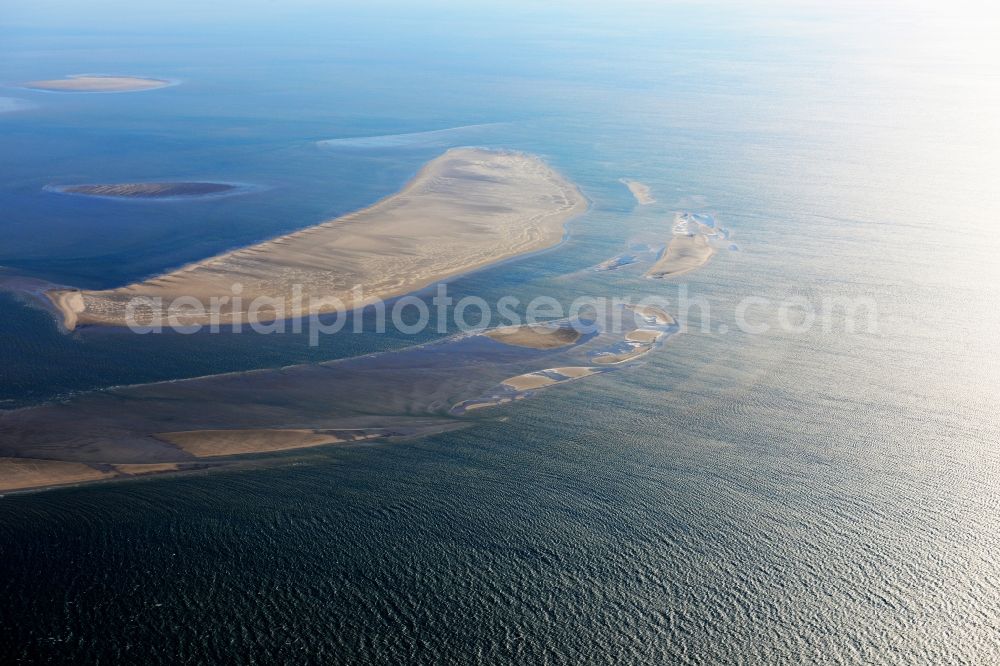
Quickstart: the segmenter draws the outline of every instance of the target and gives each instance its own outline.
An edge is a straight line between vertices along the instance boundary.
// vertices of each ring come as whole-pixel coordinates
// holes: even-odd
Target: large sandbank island
[[[172,85],[171,81],[159,79],[128,76],[94,75],[76,75],[60,79],[40,80],[24,83],[23,87],[36,90],[55,92],[133,92],[156,89]]]
[[[431,161],[400,191],[367,208],[269,241],[212,257],[138,283],[103,291],[53,290],[46,293],[59,311],[65,328],[71,330],[80,325],[128,325],[130,316],[143,325],[173,316],[182,325],[210,324],[214,318],[223,325],[240,322],[268,321],[361,306],[369,299],[394,297],[410,293],[447,278],[560,243],[566,221],[586,210],[586,200],[576,187],[536,157],[521,153],[457,147]],[[135,307],[133,299],[145,297],[155,304]],[[258,297],[268,298],[268,305],[251,307]],[[361,300],[354,289],[359,285],[364,290]],[[186,296],[180,306],[173,301]]]

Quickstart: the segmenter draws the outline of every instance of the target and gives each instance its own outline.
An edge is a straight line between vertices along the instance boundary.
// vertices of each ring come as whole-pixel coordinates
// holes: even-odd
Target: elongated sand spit
[[[625,185],[629,190],[639,205],[649,205],[656,202],[649,186],[643,183],[625,178],[623,178],[618,181]]]
[[[47,295],[61,313],[66,329],[87,325],[161,324],[197,325],[210,323],[265,322],[360,306],[371,298],[388,298],[410,293],[439,281],[561,242],[566,221],[585,210],[587,202],[577,188],[533,155],[459,147],[429,162],[400,192],[358,212],[243,249],[228,252],[139,283],[104,291],[52,290]],[[354,290],[361,286],[363,298]]]

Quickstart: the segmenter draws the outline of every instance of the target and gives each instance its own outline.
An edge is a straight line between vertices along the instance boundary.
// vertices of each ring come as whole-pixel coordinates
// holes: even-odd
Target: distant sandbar
[[[237,185],[226,183],[200,182],[152,182],[148,183],[88,184],[65,186],[52,186],[48,189],[62,193],[97,197],[139,199],[157,199],[181,197],[201,197],[232,193],[241,188]]]
[[[127,76],[93,75],[76,75],[60,79],[31,81],[23,84],[23,87],[36,90],[55,92],[134,92],[156,89],[172,85],[171,81],[159,79]]]

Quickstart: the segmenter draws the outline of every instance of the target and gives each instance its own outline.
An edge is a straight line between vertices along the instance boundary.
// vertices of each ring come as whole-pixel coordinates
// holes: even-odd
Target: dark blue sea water
[[[668,234],[675,210],[712,214],[736,244],[683,281],[712,308],[689,330],[627,369],[545,390],[520,403],[481,412],[467,429],[405,442],[310,449],[242,468],[52,490],[0,498],[0,661],[33,663],[991,663],[1000,659],[998,488],[998,249],[1000,141],[995,17],[952,6],[671,5],[368,4],[358,7],[254,2],[224,7],[39,4],[3,8],[0,53],[0,121],[0,265],[3,274],[89,288],[112,287],[355,210],[397,190],[422,164],[453,144],[511,148],[538,154],[579,185],[593,205],[558,249],[453,280],[452,293],[499,296],[677,295],[677,284],[642,279],[641,265],[598,274],[592,266]],[[113,386],[328,360],[425,342],[438,335],[329,335],[315,348],[299,335],[138,335],[110,329],[59,333],[49,313],[0,293],[0,408],[23,408]],[[877,330],[849,333],[840,313],[826,326],[790,331],[773,307],[753,311],[771,330],[757,335],[739,330],[736,306],[747,298],[865,298],[877,305]],[[137,203],[67,196],[43,190],[47,184],[213,179],[258,186],[240,197]],[[181,85],[131,94],[53,94],[20,89],[17,83],[80,73],[116,73],[176,79]],[[648,183],[658,202],[638,208],[620,177]]]

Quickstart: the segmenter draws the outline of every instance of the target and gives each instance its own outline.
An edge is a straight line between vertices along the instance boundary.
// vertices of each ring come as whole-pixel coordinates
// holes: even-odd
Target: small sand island
[[[627,187],[639,205],[648,205],[656,202],[656,200],[652,195],[650,187],[643,183],[625,178],[618,180]]]
[[[240,188],[239,186],[225,183],[199,182],[152,182],[150,183],[88,184],[65,186],[49,186],[50,190],[66,194],[111,198],[140,199],[155,199],[211,196],[232,193]]]
[[[524,325],[522,326],[510,326],[497,328],[486,331],[483,335],[501,343],[535,349],[555,349],[576,343],[581,338],[581,333],[573,327],[564,326],[560,327],[537,325]]]
[[[711,258],[715,251],[709,240],[718,235],[716,229],[703,223],[694,215],[687,213],[679,213],[674,217],[673,236],[658,260],[646,273],[646,277],[663,279],[683,274],[701,267]]]
[[[171,85],[171,81],[159,79],[128,76],[98,75],[75,75],[60,79],[31,81],[23,84],[24,88],[53,92],[117,93],[124,92],[134,92],[157,89]]]
[[[441,280],[560,243],[566,222],[586,209],[588,203],[576,187],[536,157],[520,153],[456,147],[431,161],[399,192],[363,210],[265,242],[200,261],[164,275],[119,288],[102,291],[54,290],[45,293],[58,309],[67,330],[83,325],[128,325],[129,302],[138,297],[162,300],[158,312],[149,307],[135,309],[137,324],[174,320],[185,326],[211,323],[214,303],[220,324],[271,321],[360,306],[373,297],[384,299],[411,293]],[[268,298],[269,307],[251,308],[256,297]],[[184,297],[185,307],[178,311],[169,307],[178,297]],[[363,288],[363,299],[356,303],[355,285]],[[191,305],[192,297],[205,308],[200,314]],[[236,283],[242,297],[233,300]]]

